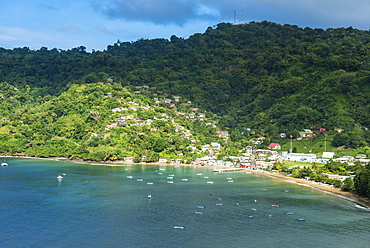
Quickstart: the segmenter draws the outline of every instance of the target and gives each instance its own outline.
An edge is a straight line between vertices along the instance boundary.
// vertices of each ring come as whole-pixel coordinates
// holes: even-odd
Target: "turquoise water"
[[[370,247],[370,211],[347,200],[305,187],[258,175],[239,172],[225,173],[215,173],[211,170],[203,168],[163,166],[133,166],[111,167],[100,165],[90,165],[56,161],[12,158],[7,160],[10,166],[0,168],[0,199],[1,247]],[[65,172],[64,180],[58,181],[57,176]],[[181,226],[185,229],[175,229],[174,226]],[[270,207],[277,204],[281,207]]]

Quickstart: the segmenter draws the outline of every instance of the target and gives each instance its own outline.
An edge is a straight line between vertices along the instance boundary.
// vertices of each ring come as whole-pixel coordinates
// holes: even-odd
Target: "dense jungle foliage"
[[[359,147],[370,143],[370,137],[365,131],[370,125],[369,75],[370,71],[370,32],[351,28],[323,29],[300,28],[292,25],[281,25],[264,21],[265,22],[236,25],[221,23],[214,27],[210,27],[202,34],[195,34],[186,39],[173,36],[169,39],[140,40],[133,42],[119,42],[108,46],[106,50],[87,52],[83,46],[67,50],[50,49],[43,47],[35,51],[26,47],[9,50],[0,49],[0,81],[5,82],[27,93],[20,101],[24,102],[27,98],[44,99],[61,94],[70,84],[93,83],[113,77],[124,86],[146,85],[168,95],[178,95],[190,100],[199,107],[222,116],[220,124],[231,131],[233,140],[240,140],[252,134],[276,137],[282,132],[296,137],[298,131],[308,128],[314,130],[324,127],[329,133],[342,128],[347,131],[334,139],[335,146]]]
[[[127,157],[135,158],[134,162],[158,162],[159,158],[174,159],[190,163],[196,158],[209,154],[209,150],[203,147],[212,143],[222,144],[224,151],[219,149],[219,156],[224,156],[227,148],[228,155],[236,152],[238,148],[233,146],[233,142],[226,143],[224,138],[219,135],[220,130],[210,114],[193,107],[191,103],[171,100],[167,98],[154,97],[148,89],[132,90],[122,87],[120,83],[97,83],[70,85],[69,89],[57,97],[45,98],[34,101],[25,93],[21,93],[18,89],[5,83],[1,84],[3,100],[0,133],[0,153],[27,155],[38,157],[62,157],[75,158],[94,161],[123,160]]]

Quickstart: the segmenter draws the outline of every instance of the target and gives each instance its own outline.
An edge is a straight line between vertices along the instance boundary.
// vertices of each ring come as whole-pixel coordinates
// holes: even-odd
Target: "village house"
[[[346,176],[334,174],[327,173],[323,173],[321,174],[329,178],[330,179],[334,179],[338,180],[343,181],[347,178],[353,177],[355,176]]]
[[[159,158],[159,161],[157,162],[162,163],[167,163],[167,159],[165,158]]]
[[[354,161],[354,157],[350,156],[345,156],[338,158],[332,160],[334,161],[344,163],[352,163]]]
[[[277,143],[271,143],[267,148],[274,150],[280,150],[281,148],[281,146]]]
[[[133,163],[134,159],[134,157],[124,157],[124,161],[126,162]]]
[[[316,155],[314,154],[295,153],[294,153],[283,153],[282,155],[282,159],[285,160],[293,161],[310,162],[315,162],[316,158]]]

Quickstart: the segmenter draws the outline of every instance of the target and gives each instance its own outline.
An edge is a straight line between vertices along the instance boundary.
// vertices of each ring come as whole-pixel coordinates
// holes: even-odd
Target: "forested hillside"
[[[169,39],[140,40],[133,42],[119,42],[111,45],[104,51],[87,52],[83,46],[66,51],[44,47],[36,51],[24,47],[11,50],[0,49],[0,81],[4,82],[1,87],[2,115],[6,118],[16,105],[29,104],[39,108],[38,103],[42,103],[62,94],[73,84],[104,82],[110,78],[124,86],[148,86],[162,94],[170,96],[177,95],[189,100],[195,105],[219,116],[221,128],[230,128],[233,140],[248,139],[252,136],[264,135],[270,137],[276,137],[283,132],[294,137],[303,129],[317,130],[322,127],[333,134],[338,129],[346,131],[336,135],[333,141],[336,146],[358,147],[370,144],[370,138],[366,131],[370,124],[370,52],[370,32],[347,28],[329,29],[325,30],[307,28],[303,29],[293,25],[280,25],[268,22],[253,23],[238,25],[222,23],[208,29],[202,34],[195,34],[187,39],[174,36]],[[17,88],[16,100],[12,96],[11,87]],[[48,109],[42,109],[49,118]],[[66,98],[66,105],[72,99]]]
[[[223,147],[218,147],[218,155],[222,157],[226,150],[229,155],[238,152],[237,148],[231,143],[227,144],[224,137],[220,136],[220,131],[211,115],[196,108],[188,101],[183,100],[179,97],[164,98],[146,87],[133,90],[122,86],[118,83],[102,82],[97,83],[70,85],[69,89],[58,96],[47,99],[39,97],[36,102],[26,96],[28,94],[21,93],[14,87],[2,82],[2,114],[0,132],[0,152],[6,154],[28,155],[38,157],[61,157],[76,158],[93,161],[122,160],[128,157],[134,159],[134,162],[158,162],[159,158],[172,159],[190,163],[196,158],[204,155],[208,155],[212,144]]]

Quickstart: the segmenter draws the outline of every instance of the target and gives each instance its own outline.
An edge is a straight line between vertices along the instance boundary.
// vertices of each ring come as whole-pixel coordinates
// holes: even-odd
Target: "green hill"
[[[158,158],[175,159],[190,162],[195,158],[210,153],[201,149],[212,142],[225,144],[225,137],[220,136],[220,131],[210,113],[203,112],[188,102],[176,97],[166,98],[158,95],[145,87],[133,91],[116,83],[101,83],[71,85],[68,90],[55,97],[45,97],[38,102],[34,102],[29,99],[23,99],[25,94],[4,83],[3,87],[8,87],[7,91],[3,91],[3,109],[8,106],[9,112],[3,111],[2,125],[0,129],[0,151],[9,154],[20,154],[41,157],[65,157],[96,161],[122,160],[126,157],[133,157],[135,161],[158,162]],[[230,144],[223,147],[230,149]]]
[[[79,84],[103,82],[112,77],[123,86],[148,86],[163,95],[180,96],[193,102],[195,106],[216,114],[220,117],[219,126],[231,132],[231,138],[235,141],[240,141],[263,135],[273,139],[278,138],[281,132],[298,138],[298,133],[304,129],[318,130],[324,127],[329,135],[334,135],[333,142],[334,146],[360,147],[370,144],[370,138],[367,131],[370,124],[370,86],[369,82],[370,68],[370,32],[351,28],[323,29],[300,28],[292,25],[280,25],[265,21],[258,23],[252,22],[248,24],[236,25],[221,23],[214,27],[210,27],[202,34],[195,34],[186,39],[173,36],[169,39],[140,40],[133,42],[118,42],[107,47],[106,51],[94,51],[89,54],[83,46],[66,51],[44,47],[36,51],[31,50],[26,47],[10,50],[0,49],[0,80],[24,93],[15,103],[20,104],[42,102],[53,96],[62,95],[70,84]],[[15,100],[8,98],[4,112],[11,111]],[[340,135],[336,130],[344,130]]]

